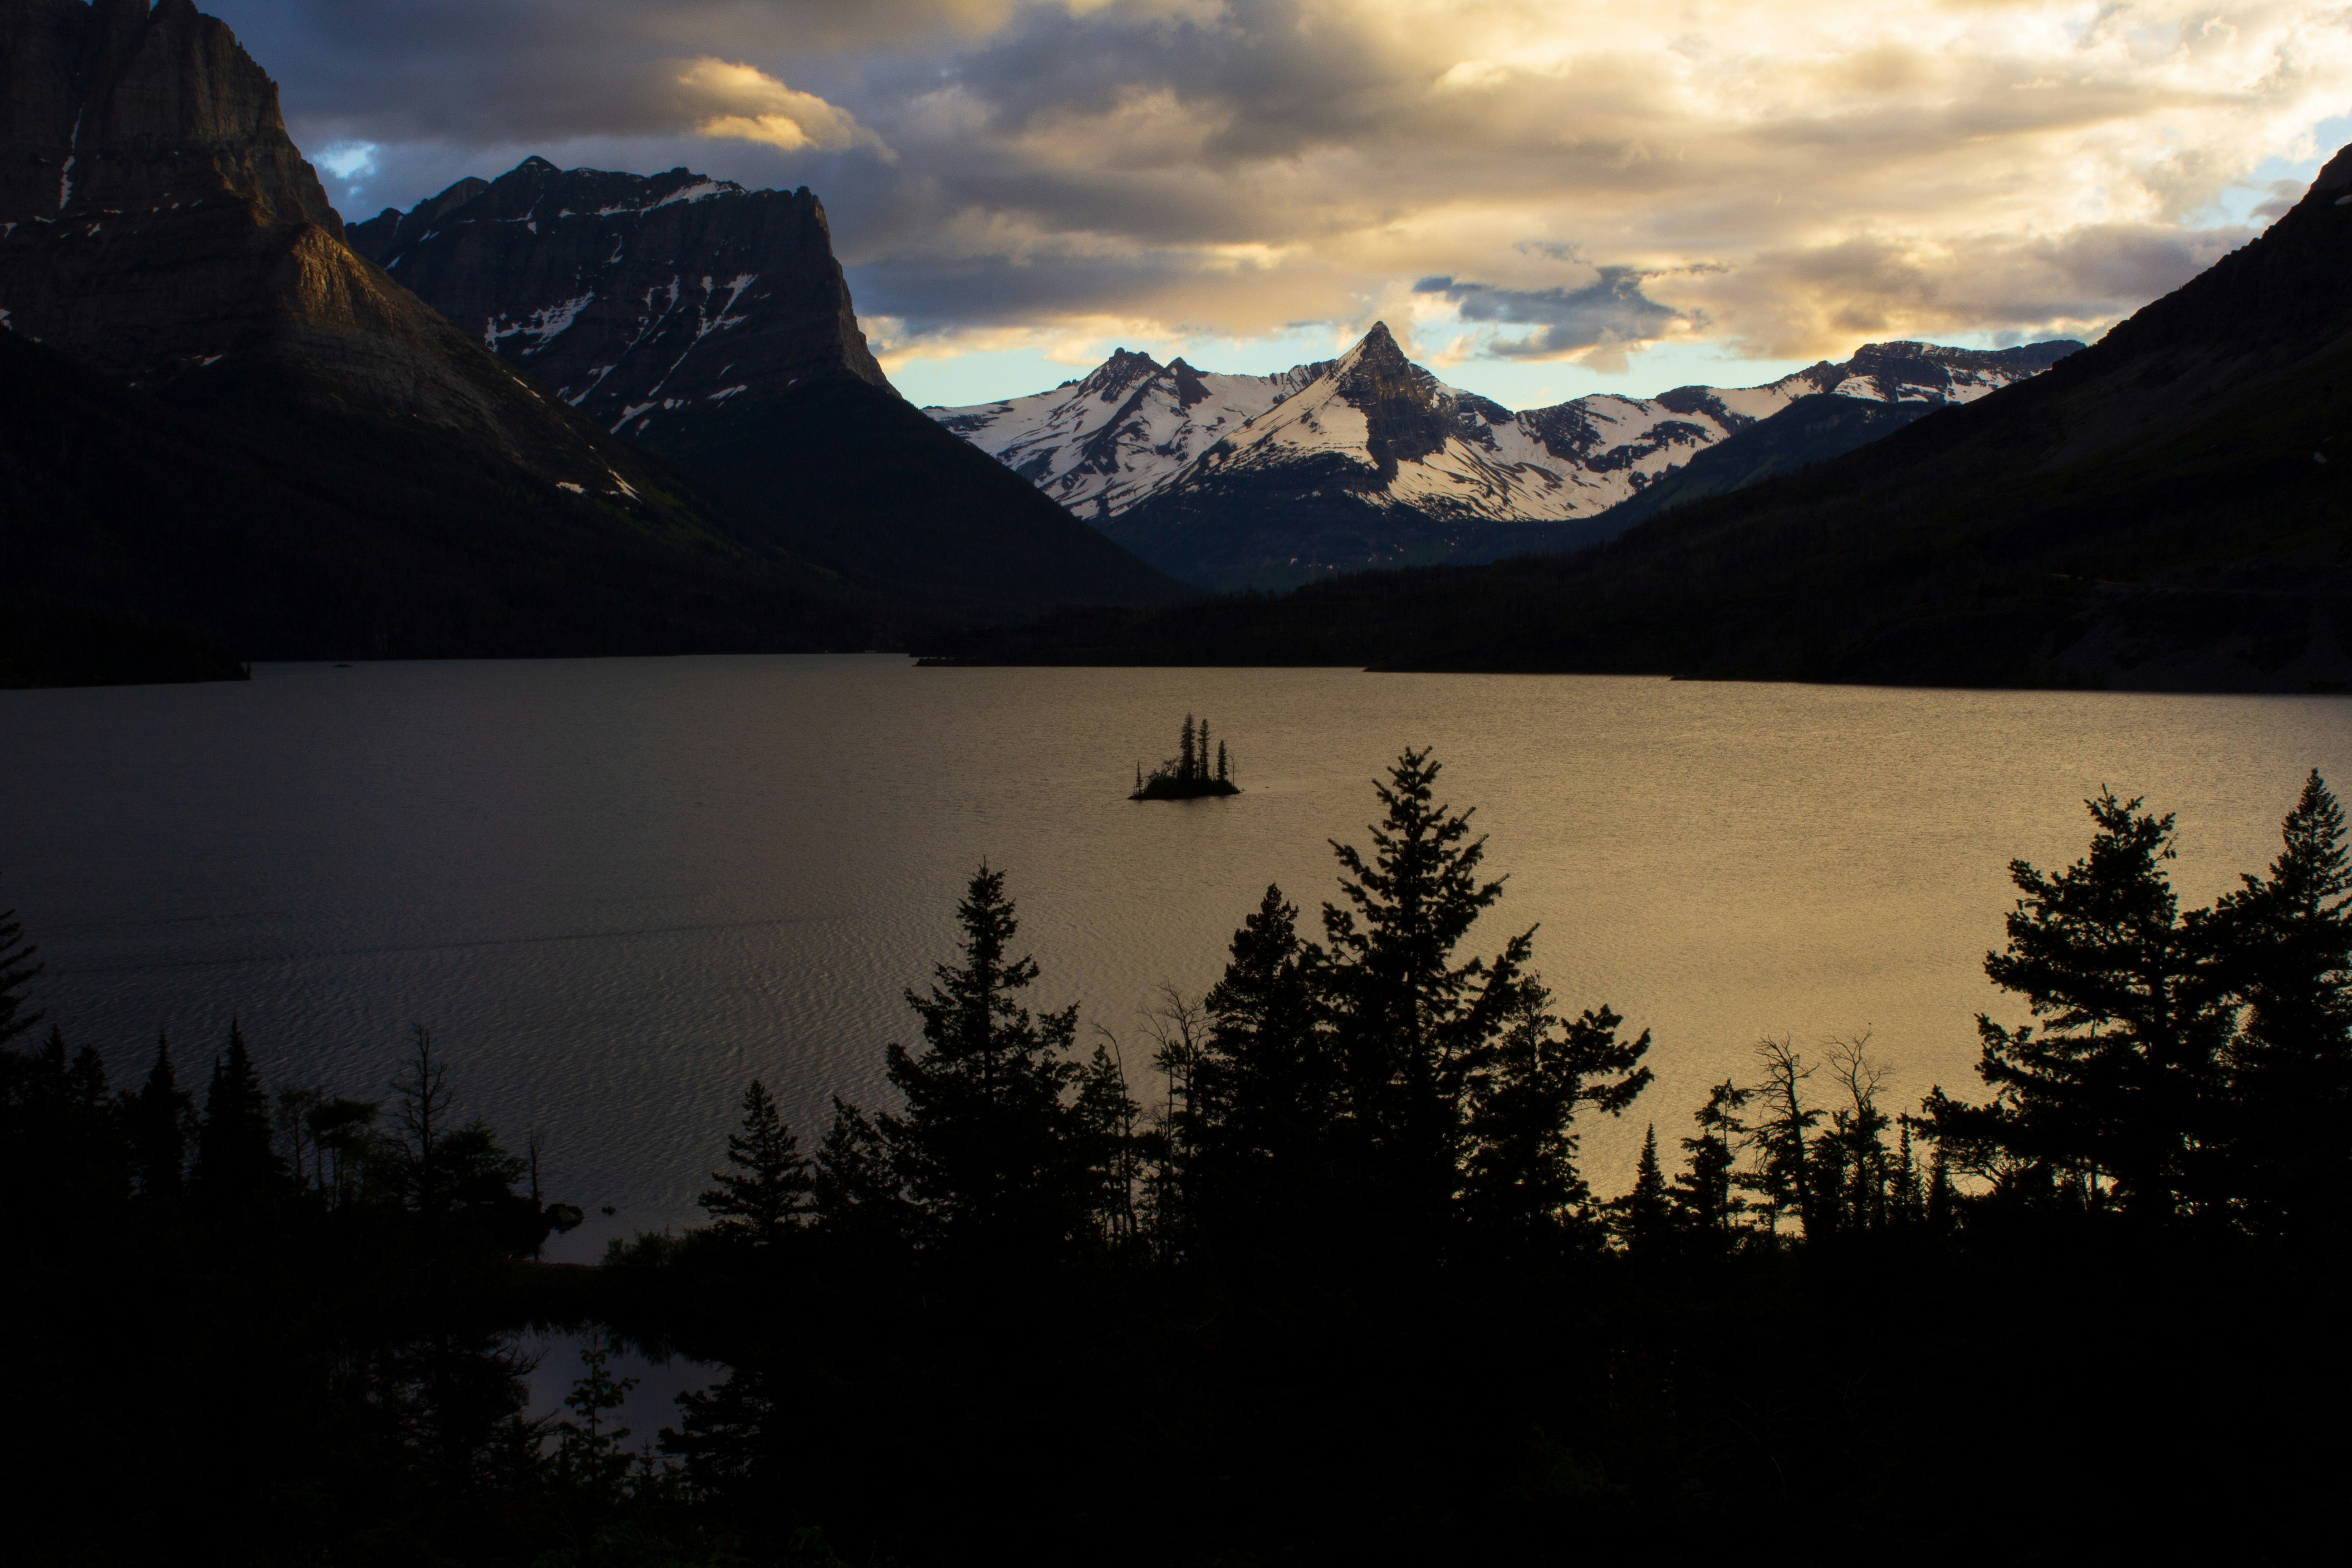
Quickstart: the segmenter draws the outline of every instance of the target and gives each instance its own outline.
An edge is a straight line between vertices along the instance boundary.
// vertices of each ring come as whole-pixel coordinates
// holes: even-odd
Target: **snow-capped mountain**
[[[2065,341],[1995,352],[1905,342],[1866,345],[1843,363],[1823,363],[1767,385],[1739,389],[1686,386],[1647,399],[1599,395],[1520,414],[1444,383],[1406,358],[1382,322],[1341,357],[1265,377],[1212,375],[1122,350],[1087,378],[1027,399],[929,413],[1164,569],[1212,587],[1272,586],[1332,572],[1563,547],[1598,535],[1568,525],[1597,518],[1727,437],[1819,393],[1895,403],[1963,404],[2038,372],[2081,345]]]
[[[526,367],[565,401],[614,432],[650,441],[683,432],[730,400],[809,378],[847,376],[889,389],[859,330],[821,204],[810,191],[754,190],[679,168],[653,176],[588,169],[563,170],[535,155],[494,181],[467,178],[404,215],[391,209],[349,229],[353,246],[502,357]]]
[[[1145,500],[1211,447],[1317,378],[1332,362],[1302,365],[1274,375],[1234,375],[1199,373],[1180,358],[1164,367],[1147,354],[1120,349],[1088,375],[1043,393],[986,405],[924,410],[940,423],[993,456],[1082,517],[1098,522]]]

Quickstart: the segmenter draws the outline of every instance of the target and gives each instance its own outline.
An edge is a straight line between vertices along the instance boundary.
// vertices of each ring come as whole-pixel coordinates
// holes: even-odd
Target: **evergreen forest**
[[[694,1227],[615,1243],[599,1268],[537,1262],[548,1235],[579,1215],[539,1192],[535,1157],[463,1112],[462,1055],[418,1027],[381,1089],[264,1085],[245,1038],[156,1042],[145,1075],[121,1084],[37,1005],[40,953],[15,914],[0,916],[0,1242],[9,1261],[5,1461],[14,1562],[525,1565],[1564,1563],[1586,1561],[2086,1563],[2140,1554],[2298,1562],[2334,1511],[2345,1455],[2344,1248],[2352,1222],[2352,867],[2344,813],[2315,772],[2284,816],[2277,858],[2209,907],[2183,909],[2170,884],[2174,820],[2103,792],[2082,858],[2053,871],[2019,861],[1976,1081],[1896,1103],[1872,1039],[1769,1037],[1698,1105],[1655,1102],[1651,1042],[1599,998],[1557,996],[1537,967],[1535,931],[1477,942],[1507,911],[1471,815],[1444,802],[1433,757],[1408,749],[1389,770],[1365,847],[1334,843],[1338,887],[1314,913],[1277,886],[1239,919],[1223,973],[1198,997],[1171,987],[1125,1037],[1038,1007],[1007,875],[983,864],[963,890],[956,946],[907,997],[915,1032],[885,1050],[889,1097],[796,1128],[761,1081],[748,1082]],[[657,1432],[621,1426],[625,1350],[714,1364]],[[528,1413],[522,1331],[584,1333],[586,1371],[556,1416]],[[1594,1191],[1580,1142],[1605,1117],[1647,1129],[1628,1190]]]

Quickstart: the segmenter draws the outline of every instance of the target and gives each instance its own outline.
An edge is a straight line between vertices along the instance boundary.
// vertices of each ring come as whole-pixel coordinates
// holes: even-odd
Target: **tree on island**
[[[1231,755],[1223,742],[1217,741],[1213,753],[1210,723],[1187,713],[1181,730],[1178,755],[1164,761],[1147,775],[1138,763],[1136,789],[1129,798],[1139,800],[1188,799],[1240,793],[1232,780]]]

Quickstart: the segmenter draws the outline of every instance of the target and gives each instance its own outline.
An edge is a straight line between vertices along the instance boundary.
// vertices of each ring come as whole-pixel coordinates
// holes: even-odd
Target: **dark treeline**
[[[57,1034],[5,1067],[11,1328],[30,1373],[12,1395],[9,1468],[55,1555],[142,1561],[205,1527],[247,1561],[587,1563],[1566,1562],[1601,1552],[1769,1562],[2100,1560],[2140,1538],[2267,1562],[2316,1521],[2345,1456],[2330,1414],[2347,1380],[2337,1309],[2352,1179],[2352,879],[2343,815],[2315,773],[2287,818],[2278,859],[2210,908],[2182,911],[2168,882],[2173,822],[2103,794],[2086,856],[2054,874],[2018,862],[2007,942],[1985,965],[2020,1017],[1980,1017],[1982,1091],[1897,1103],[1870,1037],[1759,1041],[1748,1071],[1649,1126],[1629,1189],[1596,1194],[1580,1160],[1593,1119],[1647,1112],[1650,1044],[1607,1006],[1563,1005],[1535,969],[1533,931],[1472,952],[1472,927],[1502,899],[1468,814],[1441,804],[1434,761],[1409,751],[1391,771],[1367,849],[1335,843],[1339,892],[1314,921],[1269,887],[1204,996],[1165,988],[1137,1037],[1082,1033],[1077,1008],[1037,1012],[1003,874],[982,867],[959,904],[959,948],[908,1000],[921,1041],[887,1047],[888,1106],[835,1105],[804,1142],[761,1082],[749,1084],[697,1228],[618,1245],[594,1270],[530,1263],[559,1212],[478,1122],[457,1126],[428,1037],[383,1105],[311,1092],[266,1099],[233,1030],[197,1110],[162,1049],[145,1083],[122,1094]],[[657,1436],[614,1431],[615,1342],[723,1363]],[[524,1418],[509,1331],[534,1321],[594,1329],[588,1369],[558,1424]],[[35,1032],[18,1006],[36,965],[11,925],[0,931],[0,1031]]]

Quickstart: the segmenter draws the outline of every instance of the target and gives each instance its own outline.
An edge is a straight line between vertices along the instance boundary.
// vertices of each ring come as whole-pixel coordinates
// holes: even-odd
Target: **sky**
[[[863,326],[897,385],[918,403],[967,404],[1033,392],[1081,374],[1118,345],[1219,371],[1266,373],[1340,351],[1377,319],[1445,381],[1522,408],[1600,391],[1645,396],[1679,384],[1752,384],[1873,341],[1908,338],[1982,347],[2098,333],[2261,230],[2352,134],[2352,3],[2121,0],[204,0],[278,81],[289,127],[348,218],[409,205],[467,174],[494,176],[535,153],[563,165],[656,172],[681,165],[755,186],[811,186],[824,204]]]

